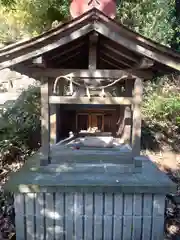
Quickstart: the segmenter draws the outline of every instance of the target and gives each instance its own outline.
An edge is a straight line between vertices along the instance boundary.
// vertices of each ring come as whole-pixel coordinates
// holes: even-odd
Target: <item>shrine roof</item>
[[[88,48],[89,44],[88,39],[90,34],[94,32],[99,35],[97,52],[99,69],[123,69],[135,67],[141,68],[141,64],[144,59],[153,62],[153,64],[147,68],[156,73],[162,74],[180,71],[180,53],[177,52],[167,47],[157,43],[138,34],[129,29],[118,22],[108,17],[98,10],[96,9],[91,9],[91,10],[76,18],[60,25],[34,38],[6,46],[0,50],[0,70],[23,62],[27,62],[42,55],[50,67],[52,65],[58,68],[63,68],[64,65],[69,62],[68,68],[74,68],[74,63],[80,61],[82,65],[81,68],[85,68],[86,59],[88,62]]]

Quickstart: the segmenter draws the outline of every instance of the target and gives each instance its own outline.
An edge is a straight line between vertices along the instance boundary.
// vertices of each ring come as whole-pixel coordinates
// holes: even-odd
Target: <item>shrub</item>
[[[158,141],[162,144],[168,144],[172,150],[178,150],[178,145],[180,145],[180,141],[179,137],[180,133],[180,94],[178,82],[174,82],[167,77],[155,80],[157,82],[150,83],[146,83],[144,89],[144,98],[142,108],[143,117],[144,123],[142,131],[144,136],[151,136],[154,143],[156,140],[156,146]],[[143,140],[143,144],[145,144],[145,140],[150,142],[151,140],[147,138]],[[154,138],[158,136],[158,140]]]
[[[151,84],[149,83],[146,85],[145,94],[142,111],[143,110],[144,119],[149,120],[150,120],[152,124],[157,123],[157,122],[163,126],[167,126],[172,125],[177,128],[180,127],[180,94],[178,90],[177,92],[177,87],[173,85],[166,81],[164,82],[166,83],[157,84],[153,83]]]
[[[21,95],[17,101],[6,109],[6,110],[2,112],[1,118],[0,129],[0,156],[2,160],[2,163],[8,162],[9,163],[14,161],[18,159],[23,159],[33,151],[39,148],[40,144],[40,92],[38,87],[29,87],[29,90],[23,91]]]

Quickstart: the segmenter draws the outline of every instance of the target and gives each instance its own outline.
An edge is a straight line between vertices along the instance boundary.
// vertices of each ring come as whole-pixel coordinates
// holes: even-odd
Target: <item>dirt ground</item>
[[[147,153],[148,157],[158,166],[161,171],[163,171],[168,174],[171,179],[176,182],[179,182],[180,180],[180,153],[166,152],[162,152],[164,153],[157,153],[151,154],[153,153]]]

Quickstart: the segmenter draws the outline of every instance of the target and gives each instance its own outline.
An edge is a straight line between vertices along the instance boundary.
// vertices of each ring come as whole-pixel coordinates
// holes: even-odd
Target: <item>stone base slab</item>
[[[54,240],[61,239],[70,240],[82,240],[80,239],[95,240],[159,240],[163,239],[165,195],[151,194],[143,194],[99,193],[77,193],[79,192],[69,193],[58,192],[54,193],[37,193],[15,194],[16,228],[16,240],[32,240],[36,239],[41,240]]]

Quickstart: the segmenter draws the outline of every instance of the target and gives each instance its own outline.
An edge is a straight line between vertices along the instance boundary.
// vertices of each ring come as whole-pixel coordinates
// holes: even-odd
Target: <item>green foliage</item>
[[[0,9],[0,42],[13,42],[22,39],[28,38],[37,35],[50,28],[52,23],[56,20],[60,22],[68,19],[68,1],[64,0],[45,0],[47,1],[39,0],[17,0],[19,1],[13,0],[14,1],[8,0],[3,0]]]
[[[180,123],[179,119],[180,115],[180,95],[178,87],[173,84],[170,80],[164,78],[165,82],[162,81],[157,84],[158,83],[151,83],[147,84],[145,92],[145,97],[143,107],[143,112],[145,119],[149,120],[152,124],[157,122],[161,124],[163,126],[175,126],[175,128],[179,128],[180,127]]]
[[[144,98],[142,108],[143,117],[142,140],[142,144],[144,149],[150,149],[154,151],[158,151],[166,146],[169,149],[176,151],[179,151],[180,143],[180,95],[179,80],[177,75],[175,81],[170,77],[166,77],[155,80],[157,81],[152,83],[150,82],[145,84],[144,90]]]
[[[11,162],[20,157],[26,157],[26,155],[31,153],[35,149],[39,148],[40,142],[40,93],[38,88],[34,87],[30,87],[28,90],[23,92],[19,100],[12,106],[7,108],[5,112],[3,112],[0,120],[1,122],[0,127],[1,125],[0,134],[0,155],[3,162]]]
[[[135,1],[128,0],[124,0],[119,7],[118,17],[123,24],[144,36],[162,44],[166,45],[170,45],[171,40],[174,34],[174,29],[171,28],[175,18],[174,15],[174,11],[175,5],[174,0],[133,0]]]
[[[16,0],[1,0],[0,15],[0,25],[1,41],[11,41],[36,35],[50,28],[52,24],[55,20],[62,22],[69,18],[69,1],[65,0]],[[178,30],[179,26],[176,22],[176,18],[175,4],[174,0],[122,0],[119,6],[118,5],[117,17],[122,23],[135,31],[151,39],[166,45],[171,45],[172,37],[175,44],[179,39],[176,33]]]

